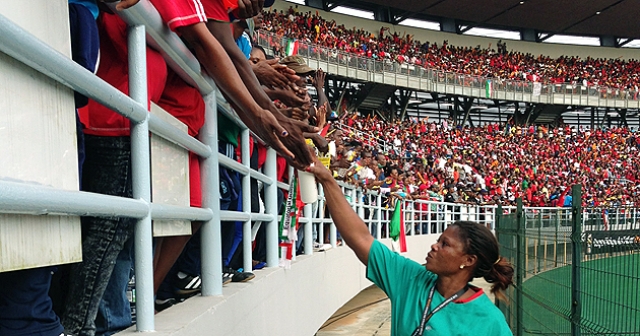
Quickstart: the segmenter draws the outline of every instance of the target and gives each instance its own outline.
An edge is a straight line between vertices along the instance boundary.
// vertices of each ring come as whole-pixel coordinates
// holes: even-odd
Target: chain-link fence
[[[636,209],[624,208],[611,209],[591,208],[581,209],[581,186],[573,186],[573,208],[544,209],[522,208],[520,203],[515,213],[505,214],[500,208],[497,212],[496,229],[503,256],[509,259],[515,267],[515,286],[507,291],[508,302],[499,302],[515,335],[640,335],[640,219]]]

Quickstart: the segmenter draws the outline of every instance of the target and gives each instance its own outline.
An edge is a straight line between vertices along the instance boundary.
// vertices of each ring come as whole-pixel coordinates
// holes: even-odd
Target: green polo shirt
[[[391,251],[376,239],[372,245],[369,255],[367,271],[367,277],[387,294],[391,301],[392,308],[391,319],[391,336],[408,336],[412,334],[420,322],[428,297],[431,287],[435,285],[437,276],[427,270],[424,266]],[[423,335],[456,336],[513,336],[503,314],[479,288],[471,287],[478,293],[463,302],[452,302],[434,315],[427,324]],[[431,305],[431,311],[445,300],[436,290]]]

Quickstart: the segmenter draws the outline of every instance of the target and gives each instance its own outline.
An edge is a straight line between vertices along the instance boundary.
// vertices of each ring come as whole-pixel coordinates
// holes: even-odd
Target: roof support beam
[[[622,47],[634,40],[635,39],[629,38],[625,39],[621,38],[616,40],[616,46],[618,47]]]
[[[537,42],[542,42],[555,35],[555,33],[545,33],[547,34],[542,33],[538,33],[537,38]]]

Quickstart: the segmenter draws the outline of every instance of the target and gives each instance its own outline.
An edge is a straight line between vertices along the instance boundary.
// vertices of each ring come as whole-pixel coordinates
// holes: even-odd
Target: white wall
[[[78,190],[78,177],[75,123],[75,110],[72,91],[0,52],[0,179],[27,182],[68,190]],[[79,261],[81,257],[79,217],[0,215],[0,271]],[[66,0],[28,0],[22,1],[0,0],[0,14],[22,27],[64,55],[69,56],[71,48],[69,30],[68,7]]]
[[[495,49],[498,39],[455,34],[391,24],[324,11],[309,7],[298,5],[298,10],[303,12],[310,11],[314,14],[317,10],[325,20],[335,20],[339,24],[343,24],[348,28],[362,28],[377,35],[382,26],[389,27],[391,32],[397,32],[402,36],[404,32],[414,35],[414,39],[423,42],[427,41],[441,45],[444,40],[448,40],[450,45],[459,46],[470,46],[475,47],[479,45],[484,48],[490,46]],[[555,58],[564,55],[585,57],[590,56],[596,58],[611,58],[636,59],[640,58],[640,50],[631,48],[616,48],[594,47],[546,43],[540,43],[509,40],[503,40],[507,45],[508,49],[536,55],[547,55]],[[294,4],[281,0],[277,0],[271,9],[285,10]]]
[[[264,335],[299,336],[314,335],[323,323],[338,309],[362,290],[372,284],[365,277],[365,268],[348,247],[339,247],[328,251],[298,258],[289,270],[278,268],[270,268],[256,272],[256,278],[248,283],[240,284],[234,283],[224,286],[224,297],[195,297],[156,315],[156,331],[153,335],[206,335],[210,336],[223,335]],[[430,245],[437,239],[437,235],[407,237],[408,252],[404,255],[423,264]],[[133,335],[136,328],[131,328],[117,335]],[[389,247],[389,240],[382,241]]]

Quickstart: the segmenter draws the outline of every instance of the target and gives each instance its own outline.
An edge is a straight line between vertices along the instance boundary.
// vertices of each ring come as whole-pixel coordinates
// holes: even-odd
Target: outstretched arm
[[[305,132],[314,132],[314,128],[307,125],[292,122],[287,117],[280,113],[264,91],[255,75],[249,62],[236,44],[229,24],[227,23],[210,20],[206,25],[211,35],[222,47],[228,56],[240,77],[241,81],[257,104],[265,110],[270,111],[273,116],[277,121],[282,129],[287,131],[288,136],[279,138],[281,143],[293,156],[285,156],[289,163],[299,168],[309,165],[311,162],[311,156],[308,151],[302,134]],[[217,58],[213,58],[212,62],[217,62]],[[263,137],[256,132],[261,138]],[[295,161],[291,159],[295,157]]]
[[[288,135],[286,130],[279,123],[272,113],[261,108],[254,100],[245,86],[228,56],[222,47],[209,31],[204,23],[200,23],[178,28],[179,33],[186,39],[195,51],[197,59],[201,62],[208,73],[218,85],[219,89],[226,95],[235,106],[240,107],[237,111],[239,116],[246,125],[263,140],[286,157],[293,158],[294,154],[285,147],[281,141]]]
[[[358,216],[346,199],[340,188],[330,172],[315,157],[314,162],[309,168],[308,171],[314,174],[316,178],[323,186],[326,203],[332,218],[338,230],[347,244],[355,253],[361,262],[366,266],[368,262],[369,253],[374,239],[363,220]]]

